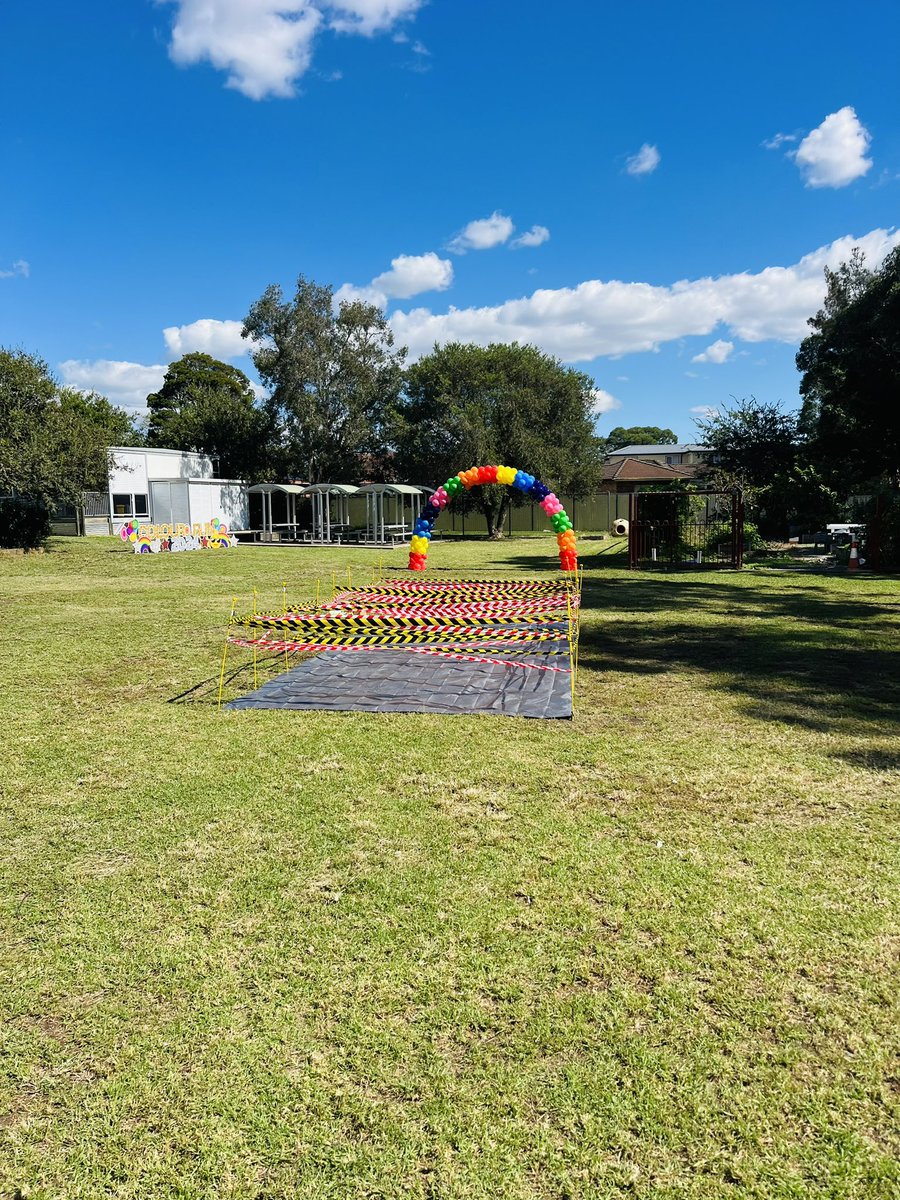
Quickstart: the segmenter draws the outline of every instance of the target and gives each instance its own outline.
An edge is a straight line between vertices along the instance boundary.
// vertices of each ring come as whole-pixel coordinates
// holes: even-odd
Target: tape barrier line
[[[439,632],[428,634],[352,636],[346,638],[320,639],[316,641],[294,642],[263,637],[255,639],[229,637],[230,644],[254,647],[274,647],[310,651],[329,649],[339,649],[345,646],[379,645],[394,646],[426,645],[435,643],[504,645],[565,640],[560,631],[533,632],[510,635],[496,634],[483,630],[477,630],[466,633],[454,632]]]
[[[302,651],[306,649],[351,651],[358,650],[384,650],[399,649],[405,653],[428,654],[466,661],[569,674],[570,668],[554,666],[550,664],[528,663],[496,658],[485,655],[475,655],[446,648],[432,647],[402,647],[357,645],[353,646],[332,646],[306,647],[289,643],[274,643],[267,643],[267,648],[280,653],[285,652]],[[232,644],[247,646],[253,644],[242,640],[234,640]],[[551,651],[555,654],[568,654],[568,651]],[[505,648],[503,654],[511,652]]]
[[[421,616],[394,618],[336,618],[318,617],[299,620],[284,616],[261,618],[257,616],[250,616],[233,623],[248,628],[303,629],[351,633],[373,630],[379,631],[392,630],[410,632],[421,630],[492,627],[512,628],[564,623],[558,613],[547,619],[530,619],[521,615],[510,615],[492,614],[479,623],[474,624],[471,616],[452,616],[436,618]]]

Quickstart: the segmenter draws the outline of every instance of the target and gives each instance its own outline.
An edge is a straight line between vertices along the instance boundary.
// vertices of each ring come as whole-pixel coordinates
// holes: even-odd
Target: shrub
[[[45,543],[50,533],[50,513],[46,505],[41,501],[23,497],[0,497],[0,548],[33,549],[40,547]]]

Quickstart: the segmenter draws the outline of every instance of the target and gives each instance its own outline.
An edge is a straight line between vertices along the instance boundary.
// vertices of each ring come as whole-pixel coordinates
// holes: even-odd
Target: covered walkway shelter
[[[306,490],[304,486],[299,484],[267,483],[260,483],[247,488],[248,495],[260,495],[262,502],[262,520],[260,534],[261,540],[272,541],[284,537],[296,540],[298,528],[296,505],[299,497],[303,496]],[[275,523],[273,519],[273,510],[272,499],[273,493],[283,494],[285,498],[286,521]]]
[[[366,499],[366,541],[378,544],[391,544],[397,540],[407,540],[411,534],[417,518],[424,504],[424,498],[434,490],[410,484],[384,483],[371,483],[358,488],[357,495]]]
[[[355,485],[335,483],[321,483],[310,485],[302,490],[303,497],[309,497],[312,503],[312,541],[329,542],[347,537],[351,531],[349,500],[360,491]]]

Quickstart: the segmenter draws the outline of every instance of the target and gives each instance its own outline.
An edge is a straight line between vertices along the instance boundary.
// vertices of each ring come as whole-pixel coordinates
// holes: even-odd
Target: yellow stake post
[[[254,689],[258,688],[258,675],[257,666],[258,656],[256,639],[254,637],[253,650],[253,667]],[[252,616],[255,618],[257,614],[257,589],[253,588],[253,609]]]
[[[570,685],[572,709],[572,715],[575,716],[575,667],[572,636],[572,616],[571,589],[567,587],[566,591],[568,623],[568,639],[570,666]]]
[[[218,693],[218,708],[221,709],[223,694],[225,673],[229,641],[229,633],[232,620],[236,611],[237,597],[233,597],[231,611],[224,641]]]
[[[284,580],[282,584],[283,596],[283,615],[286,617],[288,609],[287,602],[287,584]],[[285,645],[284,654],[284,663],[285,669],[287,669],[288,661],[288,653]],[[287,627],[285,623],[285,635],[284,640],[287,641]]]

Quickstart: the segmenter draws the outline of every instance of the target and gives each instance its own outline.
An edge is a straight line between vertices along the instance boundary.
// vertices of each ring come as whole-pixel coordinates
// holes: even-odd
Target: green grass
[[[111,541],[58,541],[48,555],[0,560],[3,654],[0,870],[0,1197],[53,1198],[419,1198],[423,1200],[771,1197],[885,1198],[900,1195],[897,1083],[897,803],[900,792],[900,583],[896,580],[769,571],[642,575],[625,572],[608,543],[585,541],[585,616],[575,721],[216,710],[211,702],[230,597],[259,587],[263,603],[312,598],[316,574],[371,572],[375,552],[243,547],[231,552],[136,558]],[[551,541],[435,544],[431,566],[551,570]]]

